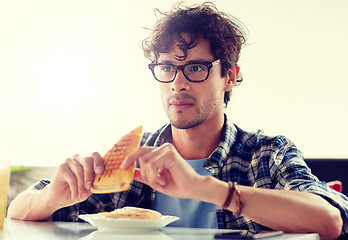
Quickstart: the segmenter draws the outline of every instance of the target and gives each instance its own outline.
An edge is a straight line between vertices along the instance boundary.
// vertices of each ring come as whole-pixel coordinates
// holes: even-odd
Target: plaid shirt
[[[333,190],[327,186],[325,182],[319,181],[311,172],[304,161],[301,153],[292,142],[283,136],[270,137],[265,135],[260,131],[252,133],[245,132],[237,126],[233,124],[226,118],[224,129],[219,145],[206,161],[204,167],[210,170],[213,176],[225,182],[232,181],[242,185],[260,188],[311,192],[324,198],[331,204],[339,209],[344,223],[342,233],[348,233],[348,197]],[[85,201],[56,211],[53,216],[53,220],[58,221],[83,221],[78,218],[78,214],[87,214],[96,213],[102,211],[109,211],[126,206],[134,206],[151,209],[154,205],[155,191],[148,186],[139,182],[133,181],[129,190],[123,192],[106,194],[93,194]],[[234,229],[245,229],[255,233],[268,228],[242,216],[236,217],[231,211],[220,209],[216,210],[219,228]],[[153,134],[145,134],[143,139],[142,144],[148,146],[159,146],[171,139],[171,126],[167,124]],[[35,187],[40,190],[49,183],[49,181],[42,181]]]

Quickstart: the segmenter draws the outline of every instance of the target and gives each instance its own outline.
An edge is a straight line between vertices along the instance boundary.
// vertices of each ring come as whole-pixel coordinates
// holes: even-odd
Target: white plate
[[[120,218],[112,218],[101,216],[98,214],[86,214],[84,215],[79,215],[79,219],[80,218],[84,220],[97,227],[98,227],[98,230],[109,231],[118,231],[123,230],[129,231],[129,230],[133,231],[142,230],[140,231],[149,230],[157,230],[175,221],[179,220],[179,217],[173,216],[164,216],[160,219],[142,219]]]

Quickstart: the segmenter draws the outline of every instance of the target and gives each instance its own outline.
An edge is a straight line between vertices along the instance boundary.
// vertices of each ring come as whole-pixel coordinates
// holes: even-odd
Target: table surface
[[[95,227],[87,223],[55,222],[36,222],[22,221],[6,219],[3,231],[0,231],[0,240],[15,239],[34,239],[38,240],[43,239],[47,240],[66,239],[74,240],[75,239],[86,240],[99,239],[108,239],[151,240],[178,240],[185,239],[210,240],[214,239],[214,234],[217,233],[231,231],[231,230],[206,229],[188,228],[180,228],[168,227],[162,228],[157,231],[145,231],[139,232],[135,231],[129,232],[124,232],[116,231],[110,232],[100,231]],[[280,236],[269,238],[262,238],[265,240],[269,239],[276,240],[285,239],[290,240],[318,240],[320,239],[318,234],[284,234]]]

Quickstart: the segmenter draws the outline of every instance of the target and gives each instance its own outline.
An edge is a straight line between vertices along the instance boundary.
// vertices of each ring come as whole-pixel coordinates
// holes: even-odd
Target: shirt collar
[[[172,137],[171,125],[169,123],[163,126],[155,132],[150,135],[146,141],[144,145],[147,146],[151,146],[158,147],[163,144],[170,141]]]
[[[209,158],[208,162],[207,160],[207,165],[214,165],[214,162],[221,166],[222,164],[223,166],[223,160],[227,159],[230,154],[231,149],[236,139],[237,131],[237,129],[235,125],[230,121],[226,115],[225,116],[225,121],[221,138],[220,142],[216,149],[213,152]]]
[[[220,142],[217,147],[213,152],[208,158],[207,164],[210,165],[215,162],[219,164],[217,165],[222,165],[222,160],[227,158],[230,154],[230,150],[235,141],[237,133],[237,129],[235,125],[228,119],[227,115],[224,115],[225,120],[224,122],[223,131]],[[170,142],[172,136],[171,125],[167,124],[158,130],[153,134],[152,141],[148,141],[145,145],[158,146],[162,145],[163,143]]]

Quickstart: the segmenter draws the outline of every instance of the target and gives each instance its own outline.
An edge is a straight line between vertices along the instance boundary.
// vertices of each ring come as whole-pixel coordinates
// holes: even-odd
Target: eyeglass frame
[[[183,65],[179,65],[164,63],[154,63],[148,64],[148,67],[151,71],[154,77],[158,82],[165,83],[169,83],[174,81],[177,75],[179,69],[180,70],[181,70],[187,81],[198,83],[207,80],[210,74],[210,70],[216,65],[221,63],[221,60],[219,59],[216,60],[212,62],[202,61],[193,61]],[[206,78],[202,80],[191,80],[186,74],[184,70],[186,66],[190,65],[194,65],[195,64],[201,64],[207,67],[208,72]],[[156,76],[154,70],[155,67],[162,65],[168,65],[174,67],[175,71],[175,73],[172,80],[166,81],[159,80]]]

